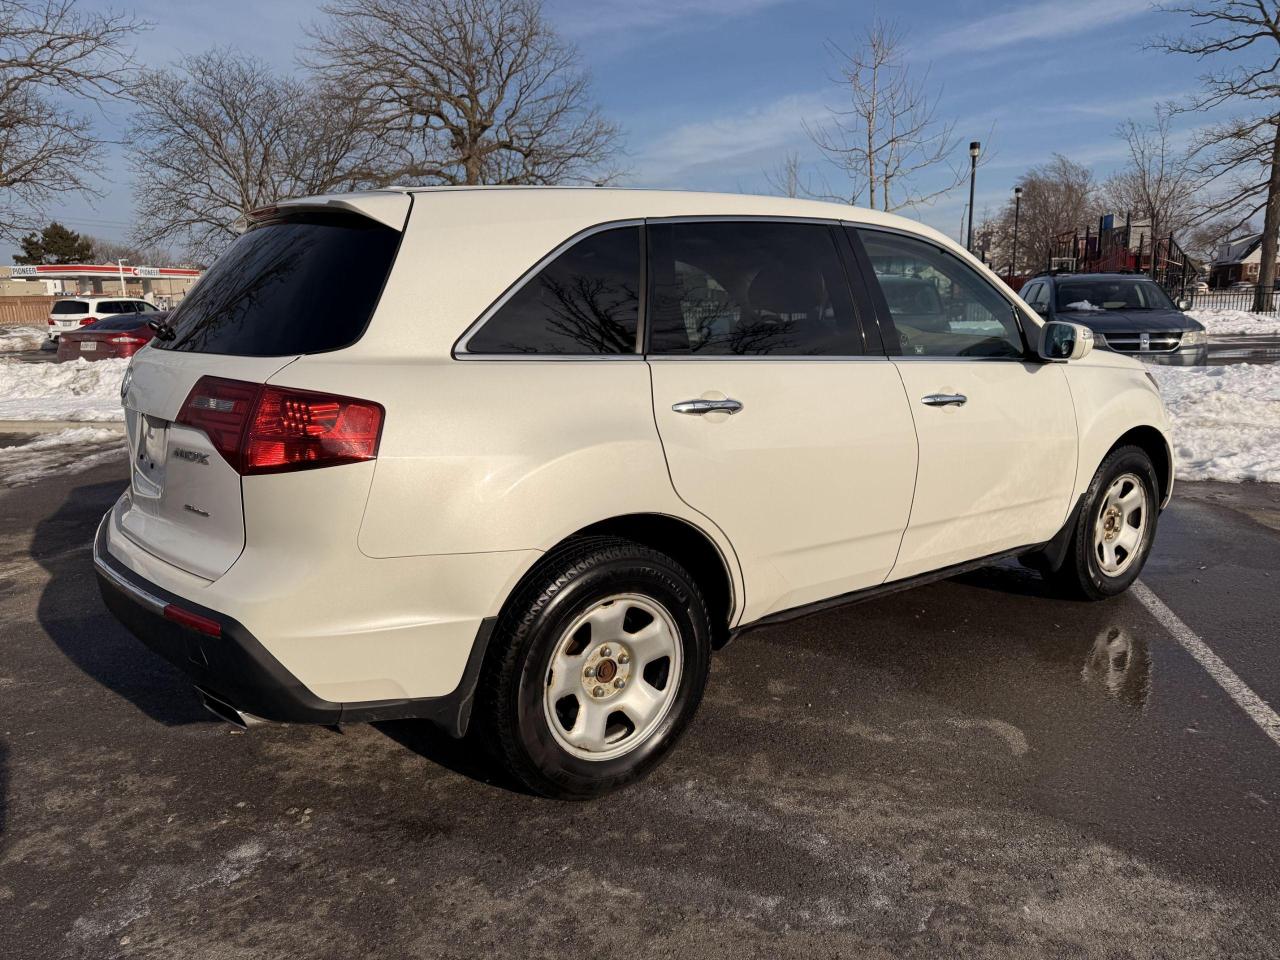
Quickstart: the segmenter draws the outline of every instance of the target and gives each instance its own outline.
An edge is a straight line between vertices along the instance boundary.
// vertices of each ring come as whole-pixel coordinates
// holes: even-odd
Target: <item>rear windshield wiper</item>
[[[147,323],[148,327],[152,329],[157,337],[163,341],[168,342],[174,340],[176,336],[176,332],[172,326],[167,322],[163,320],[149,320]]]

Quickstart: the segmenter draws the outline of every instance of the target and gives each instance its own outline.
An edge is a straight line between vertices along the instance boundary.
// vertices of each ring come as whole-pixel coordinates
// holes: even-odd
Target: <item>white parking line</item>
[[[1280,746],[1280,715],[1243,682],[1240,677],[1153,592],[1140,580],[1130,587],[1133,593],[1151,613],[1224,690],[1273,742]]]

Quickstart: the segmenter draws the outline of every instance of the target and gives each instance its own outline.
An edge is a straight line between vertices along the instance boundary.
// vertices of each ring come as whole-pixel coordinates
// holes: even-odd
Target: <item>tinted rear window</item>
[[[135,313],[101,319],[90,326],[93,331],[108,331],[131,330],[145,326],[147,321]]]
[[[153,340],[160,349],[247,356],[280,356],[327,351],[349,346],[363,334],[395,257],[400,233],[357,215],[299,215],[257,227],[238,238],[167,318],[177,334],[172,341]]]
[[[82,315],[88,313],[88,303],[83,301],[65,300],[55,302],[51,311],[53,315]]]

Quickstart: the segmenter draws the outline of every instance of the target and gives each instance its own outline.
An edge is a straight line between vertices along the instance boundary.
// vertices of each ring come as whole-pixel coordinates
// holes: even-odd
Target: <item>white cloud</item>
[[[615,34],[620,31],[671,28],[690,21],[741,17],[781,3],[786,0],[591,0],[581,3],[570,0],[562,0],[549,6],[549,11],[564,34],[575,39],[606,33]]]
[[[943,55],[961,53],[971,54],[1039,40],[1054,43],[1066,37],[1088,32],[1141,15],[1150,9],[1149,0],[1079,0],[1075,2],[1049,0],[975,19],[928,39],[912,52],[919,59],[935,59]]]
[[[759,176],[762,170],[778,161],[786,149],[807,150],[812,147],[803,127],[804,119],[813,121],[825,115],[822,93],[815,92],[789,95],[739,113],[708,118],[684,124],[656,137],[634,160],[638,184],[648,186],[687,186],[712,180],[724,189],[733,189],[735,176]]]

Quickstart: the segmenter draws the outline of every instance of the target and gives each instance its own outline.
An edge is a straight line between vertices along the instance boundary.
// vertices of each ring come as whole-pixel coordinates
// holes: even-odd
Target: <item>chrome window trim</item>
[[[462,360],[475,359],[498,360],[627,360],[642,359],[637,341],[637,352],[630,354],[542,354],[472,353],[467,349],[469,342],[488,320],[547,266],[568,249],[593,235],[614,229],[641,227],[641,240],[643,244],[643,217],[623,220],[603,222],[587,228],[571,236],[555,247],[524,272],[470,324],[454,344],[451,353],[453,359]],[[640,262],[639,312],[637,326],[638,337],[643,333],[645,257],[642,247]]]
[[[961,357],[955,358],[943,357],[939,359],[1015,359],[1021,362],[1028,360],[1034,361],[1038,358],[1024,324],[1023,305],[1016,293],[1012,300],[995,284],[978,269],[948,248],[939,244],[932,238],[907,230],[890,226],[873,225],[851,221],[840,221],[844,224],[860,231],[876,231],[893,234],[929,244],[966,266],[1002,300],[1009,306],[1023,342],[1024,356],[1019,358],[993,358]]]

